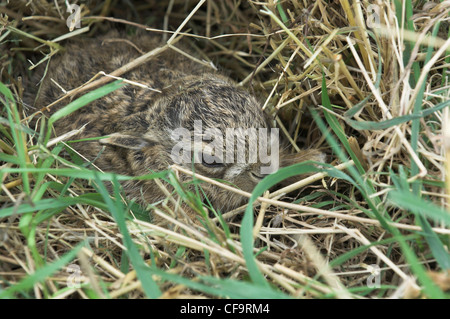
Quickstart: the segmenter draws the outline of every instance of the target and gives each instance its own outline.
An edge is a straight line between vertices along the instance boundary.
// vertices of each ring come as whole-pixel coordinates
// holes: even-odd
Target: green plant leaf
[[[421,198],[416,196],[408,191],[394,190],[390,192],[389,197],[390,202],[391,202],[397,206],[408,210],[416,214],[436,220],[440,221],[450,227],[450,214],[445,210]]]
[[[316,167],[311,165],[310,162],[305,162],[282,168],[273,174],[267,176],[256,186],[252,193],[242,221],[240,233],[243,253],[250,277],[255,284],[271,289],[258,267],[253,252],[254,245],[253,240],[253,204],[256,199],[264,193],[264,191],[284,180],[290,177],[310,172],[317,171]]]
[[[128,257],[136,272],[137,276],[142,284],[142,288],[147,296],[151,298],[157,298],[161,296],[161,292],[158,286],[152,277],[153,273],[151,268],[145,263],[140,254],[129,233],[125,220],[125,211],[123,203],[121,201],[121,197],[119,191],[120,186],[117,179],[113,178],[112,182],[114,191],[114,201],[100,179],[101,178],[96,177],[96,187],[98,191],[102,196],[109,210],[116,222],[123,237],[123,243],[127,250]]]
[[[0,292],[0,299],[5,298],[9,298],[13,297],[15,293],[27,291],[31,289],[38,283],[42,282],[50,276],[73,260],[81,249],[86,243],[82,242],[69,252],[56,261],[41,268],[37,270],[33,273],[29,275],[16,284]]]

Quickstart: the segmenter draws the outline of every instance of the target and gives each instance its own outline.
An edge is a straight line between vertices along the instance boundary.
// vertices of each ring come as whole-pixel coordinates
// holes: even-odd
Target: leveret
[[[143,84],[161,92],[130,85],[125,86],[57,121],[54,125],[56,136],[85,126],[83,130],[72,139],[82,139],[96,137],[107,137],[103,139],[73,143],[73,147],[83,156],[104,171],[137,176],[165,170],[174,163],[173,148],[181,142],[171,133],[182,127],[192,132],[192,144],[196,135],[205,133],[195,133],[194,124],[201,122],[203,130],[214,128],[225,134],[227,128],[252,129],[270,128],[267,118],[255,98],[228,78],[176,52],[169,49],[142,65],[122,75],[123,78]],[[159,38],[150,36],[123,37],[116,31],[102,37],[71,42],[65,46],[65,53],[52,58],[35,104],[35,108],[43,108],[64,95],[62,88],[67,91],[81,86],[100,71],[110,73],[141,55],[140,51],[147,52],[162,45]],[[238,152],[234,152],[234,161],[229,159],[223,163],[203,159],[193,162],[185,162],[180,165],[204,175],[227,181],[241,189],[250,192],[264,176],[261,172],[262,164],[259,157],[252,163],[243,163]],[[143,204],[156,202],[166,197],[153,180],[140,181],[127,181],[122,184],[127,197]],[[206,183],[202,187],[206,195],[215,208],[225,212],[243,204],[246,199],[237,194]],[[307,160],[321,160],[323,155],[318,150],[306,150],[294,155],[286,153],[284,147],[279,147],[279,164],[283,166]],[[193,144],[190,158],[194,158],[194,153],[212,143],[203,141],[199,147]],[[257,135],[235,137],[246,141],[243,145],[250,146],[252,138],[260,139]],[[51,114],[64,106],[67,102],[62,102],[51,107]],[[260,145],[268,148],[268,154],[272,151],[270,141],[259,141]],[[255,151],[245,147],[245,157]],[[37,74],[35,82],[41,79],[42,74]]]

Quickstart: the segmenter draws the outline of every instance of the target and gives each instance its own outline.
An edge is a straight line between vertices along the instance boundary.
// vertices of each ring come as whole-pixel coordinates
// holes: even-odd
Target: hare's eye
[[[202,165],[209,168],[220,168],[224,167],[224,164],[219,162],[211,161],[206,162],[204,157],[202,157]]]

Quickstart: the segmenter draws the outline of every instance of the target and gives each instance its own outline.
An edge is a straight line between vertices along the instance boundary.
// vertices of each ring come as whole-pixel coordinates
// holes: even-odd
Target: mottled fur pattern
[[[109,138],[72,144],[75,149],[102,170],[136,176],[167,169],[173,162],[170,155],[175,142],[170,136],[172,130],[182,127],[192,130],[195,120],[202,120],[203,129],[216,127],[223,132],[228,128],[268,128],[269,124],[255,98],[227,78],[171,50],[166,50],[155,58],[123,75],[126,79],[138,82],[162,91],[162,94],[130,84],[86,106],[74,113],[54,123],[57,136],[86,125],[86,127],[75,139],[105,136]],[[133,42],[141,51],[150,51],[161,44],[159,38],[150,36],[128,37],[123,41],[119,33],[113,32],[103,37],[73,42],[66,45],[66,52],[52,60],[36,103],[36,108],[42,108],[56,100],[64,94],[50,79],[66,90],[71,90],[83,84],[100,71],[109,73],[141,55],[129,42]],[[212,166],[196,163],[195,170],[199,173],[215,178],[224,179],[246,191],[251,191],[263,176],[259,172],[261,163],[247,164],[225,164],[221,166]],[[165,197],[153,181],[127,181],[122,184],[128,197],[143,203],[152,203]],[[203,189],[214,206],[222,211],[231,209],[243,204],[245,198],[212,185],[204,184]],[[319,159],[322,154],[314,149],[295,156],[287,156],[280,152],[284,166],[300,160]],[[54,112],[68,102],[64,102],[52,107],[50,112]],[[192,164],[185,164],[188,169]]]

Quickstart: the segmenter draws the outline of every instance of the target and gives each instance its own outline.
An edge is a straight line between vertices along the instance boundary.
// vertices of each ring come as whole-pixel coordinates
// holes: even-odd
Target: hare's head
[[[133,155],[136,160],[134,169],[137,174],[144,174],[151,170],[165,169],[170,165],[176,163],[187,168],[193,168],[198,173],[213,178],[226,181],[249,193],[263,177],[279,168],[279,159],[278,131],[271,128],[259,104],[250,94],[239,88],[227,78],[217,75],[205,74],[201,76],[190,76],[177,79],[174,83],[165,89],[161,95],[145,114],[139,114],[132,120],[134,133],[129,132],[131,126],[123,122],[123,127],[128,127],[128,132],[120,132],[113,134],[102,142],[133,149]],[[215,186],[206,183],[203,188],[208,197],[218,209],[229,209],[238,206],[243,202],[243,198]],[[136,131],[142,132],[136,135]]]

